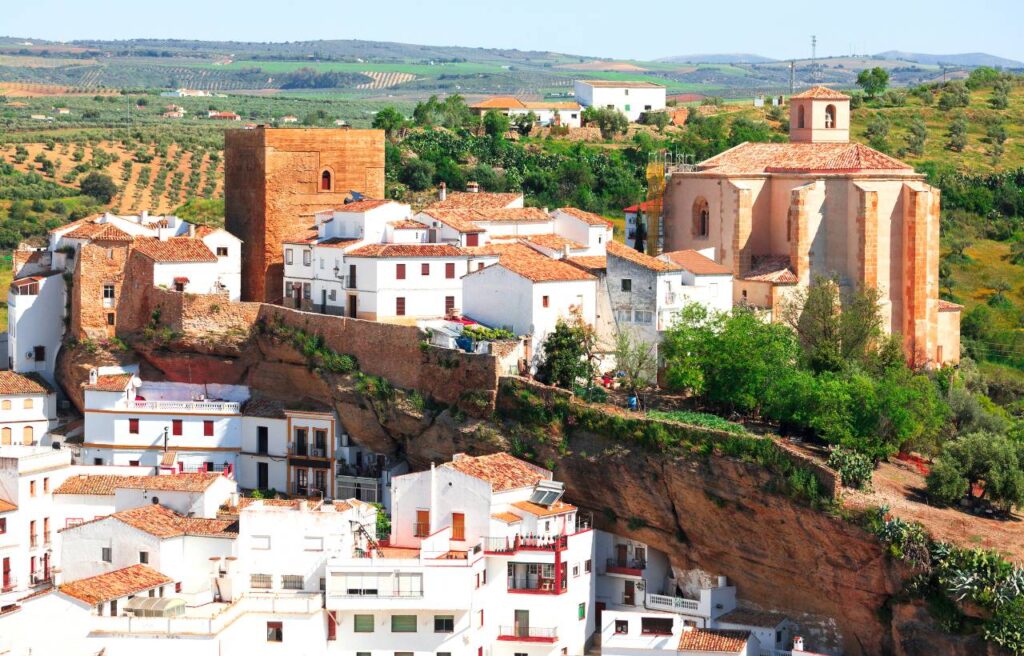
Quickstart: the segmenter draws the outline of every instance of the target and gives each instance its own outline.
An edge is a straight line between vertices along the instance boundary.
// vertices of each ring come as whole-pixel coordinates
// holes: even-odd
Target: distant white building
[[[202,90],[195,90],[180,88],[175,90],[169,91],[161,92],[161,97],[208,97],[212,95],[210,92]]]
[[[494,110],[513,118],[520,116],[527,116],[532,112],[537,118],[537,124],[541,126],[549,126],[553,125],[577,128],[581,125],[582,108],[577,102],[551,101],[524,101],[514,97],[500,96],[487,99],[470,106],[478,115],[483,116],[488,112]]]
[[[55,389],[39,373],[21,374],[11,371],[0,371],[0,446],[15,445],[49,445],[47,438],[48,432],[57,422]]]
[[[644,112],[664,110],[666,106],[666,87],[657,83],[598,80],[575,80],[574,85],[575,99],[584,107],[606,108],[617,110],[626,116],[630,122],[636,122]]]

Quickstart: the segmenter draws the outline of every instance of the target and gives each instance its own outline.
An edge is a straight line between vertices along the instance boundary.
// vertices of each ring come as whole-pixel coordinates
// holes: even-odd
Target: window
[[[177,436],[181,436],[183,427],[183,420],[179,419],[172,419],[172,435]]]
[[[549,298],[550,297],[546,295],[542,297],[542,307],[547,308],[550,306]]]
[[[434,633],[454,633],[454,615],[434,615]]]
[[[228,248],[226,247],[222,247],[218,246],[217,248],[216,246],[216,255],[219,257],[224,257],[228,256]]]
[[[307,300],[311,298],[311,283],[303,283],[303,298]]]
[[[580,568],[579,564],[575,564],[573,567],[572,572],[573,572],[573,576],[576,577],[580,576]]]
[[[652,105],[644,105],[645,112],[646,111],[648,111],[652,110]]]
[[[445,314],[448,315],[452,314],[455,308],[455,300],[454,296],[445,296]]]
[[[673,626],[673,618],[663,618],[645,617],[641,619],[641,634],[646,635],[671,635]]]
[[[33,359],[37,362],[43,362],[46,358],[45,353],[46,351],[45,346],[33,346]],[[26,400],[27,407],[31,407],[31,399]]]
[[[302,590],[304,586],[303,576],[299,575],[282,575],[282,588],[286,590]]]
[[[614,629],[614,633],[618,635],[628,634],[628,620],[615,620]]]
[[[425,537],[429,535],[430,527],[430,514],[429,510],[416,510],[416,520],[414,528],[414,537]]]
[[[214,435],[214,420],[204,420],[203,423],[204,436],[209,437]]]
[[[311,266],[311,251],[305,249],[302,254],[303,254],[303,258],[302,258],[304,266]]]
[[[146,551],[139,551],[139,564],[149,564],[149,553]]]
[[[108,563],[112,563],[112,549],[109,547],[101,547],[101,558],[102,562]]]
[[[479,235],[476,233],[472,233],[470,234],[466,234],[466,241],[465,245],[468,247],[475,247],[479,245]]]
[[[485,618],[484,611],[485,610],[481,609],[478,614],[479,627],[483,627]]]
[[[590,559],[586,559],[584,567],[584,571],[587,573],[591,573],[592,571],[592,560]]]
[[[288,266],[293,264],[293,249],[285,249],[285,262]]]
[[[404,316],[406,313],[406,301],[405,297],[396,297],[396,316]]]
[[[372,633],[374,630],[374,616],[367,614],[355,614],[353,617],[354,622],[353,631],[356,633]]]
[[[455,263],[445,263],[445,275],[446,279],[455,279]]]
[[[320,187],[320,191],[332,191],[332,173],[326,169],[321,172]]]
[[[6,518],[0,518],[0,535],[5,534],[7,531],[7,522]]]
[[[103,303],[104,307],[110,307],[113,305],[115,298],[115,285],[109,283],[102,286],[102,293]]]
[[[328,295],[329,299],[333,301],[336,300],[336,294],[337,290],[335,289],[330,289]]]
[[[430,272],[430,264],[428,263],[421,263],[421,275],[424,276],[429,276]]]
[[[174,591],[176,593],[181,593],[182,591],[182,584],[179,580],[179,582],[175,582]],[[163,596],[163,588],[161,588],[161,596]]]
[[[264,426],[257,426],[257,453],[262,454],[268,454],[269,432],[268,427]]]
[[[825,112],[825,128],[829,129],[838,127],[836,121],[836,106],[831,104],[826,107]]]
[[[2,406],[0,406],[4,410],[11,410],[12,408],[12,402],[8,399],[6,399],[2,401]]]
[[[586,604],[587,603],[583,602],[578,605],[578,619],[583,621],[586,617]]]
[[[29,492],[31,497],[35,497],[36,495],[36,481],[32,479],[29,483]]]
[[[278,621],[270,622],[269,620],[266,624],[267,636],[267,642],[283,642],[283,623]]]
[[[25,426],[23,429],[23,445],[29,445],[33,444],[34,440],[34,428],[31,426]]]
[[[406,278],[406,265],[403,263],[396,263],[396,279],[402,280]]]
[[[417,628],[417,617],[414,615],[391,615],[391,632],[416,632]]]
[[[797,128],[801,129],[805,127],[805,110],[802,104],[797,107]]]
[[[452,539],[461,541],[465,539],[465,518],[464,513],[452,513]]]
[[[139,434],[139,418],[129,418],[129,434]]]
[[[272,575],[268,574],[258,574],[250,574],[250,587],[253,589],[263,589],[268,590],[271,588],[272,580]]]
[[[649,324],[653,323],[653,311],[635,310],[634,313],[634,322],[640,324]]]
[[[107,313],[106,317],[107,325],[111,326],[115,325],[115,314],[113,313]]]
[[[694,237],[705,238],[709,237],[709,225],[710,215],[708,201],[702,198],[698,198],[695,202],[693,208],[693,216],[692,233]]]
[[[621,279],[621,291],[626,292],[631,292],[631,279]]]

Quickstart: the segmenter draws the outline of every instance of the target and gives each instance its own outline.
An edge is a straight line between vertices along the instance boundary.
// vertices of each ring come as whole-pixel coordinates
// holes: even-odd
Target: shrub
[[[828,466],[837,471],[840,475],[844,486],[861,489],[870,483],[874,467],[870,458],[856,451],[842,447],[833,447],[827,462]]]

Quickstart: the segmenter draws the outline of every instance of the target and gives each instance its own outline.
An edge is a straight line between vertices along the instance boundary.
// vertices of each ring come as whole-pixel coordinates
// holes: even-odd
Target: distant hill
[[[1008,68],[1024,68],[1024,62],[1008,59],[985,53],[935,54],[914,53],[910,52],[891,50],[874,55],[874,57],[882,59],[895,59],[915,62],[920,64],[935,65],[945,64],[957,66],[986,66]]]
[[[743,53],[727,53],[723,54],[702,54],[682,55],[667,57],[656,60],[660,62],[675,63],[688,63],[697,64],[701,63],[712,64],[735,64],[750,63],[754,64],[775,62],[777,60],[755,54]]]

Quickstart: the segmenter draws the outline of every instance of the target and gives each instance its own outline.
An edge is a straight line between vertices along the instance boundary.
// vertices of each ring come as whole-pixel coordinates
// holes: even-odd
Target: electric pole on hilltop
[[[811,40],[812,49],[811,66],[811,70],[812,80],[816,82],[818,79],[818,75],[816,59],[816,35],[812,35]]]

